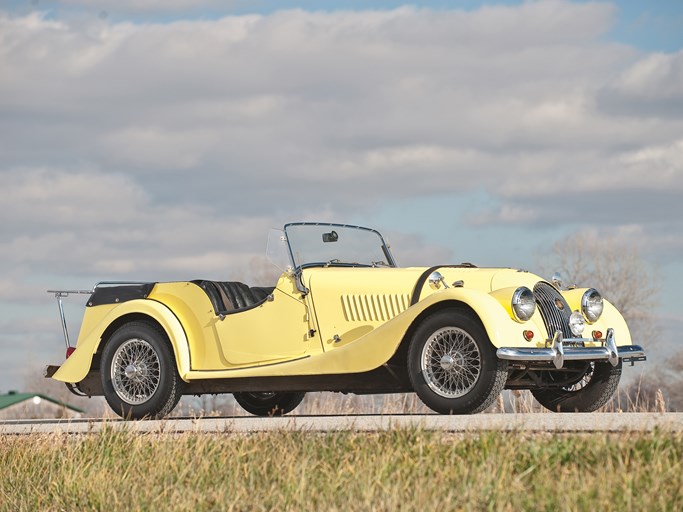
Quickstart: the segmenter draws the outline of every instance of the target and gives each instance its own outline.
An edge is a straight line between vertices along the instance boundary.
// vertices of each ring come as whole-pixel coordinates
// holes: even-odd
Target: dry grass
[[[60,435],[0,438],[0,511],[63,510],[393,510],[678,510],[683,509],[683,439],[680,434],[660,432],[639,434],[570,436],[526,435],[507,433],[455,436],[417,430],[398,430],[373,434],[348,432],[323,434],[285,432],[233,435],[183,434],[175,437],[110,431],[82,437]]]
[[[434,412],[426,407],[414,393],[400,394],[370,395],[359,395],[322,392],[307,393],[303,402],[289,415],[340,415],[363,414],[427,414]],[[201,398],[191,397],[184,397],[179,405],[173,412],[173,416],[251,416],[237,404],[231,394],[212,396],[205,395]]]
[[[335,393],[309,393],[300,406],[289,414],[296,415],[339,415],[362,414],[433,414],[414,393],[377,395],[359,395]],[[642,393],[637,383],[632,386],[618,392],[611,401],[599,411],[603,412],[666,412],[669,408],[660,389]],[[206,395],[200,398],[185,397],[173,412],[173,416],[248,416],[249,414],[238,405],[230,394],[214,396]],[[555,414],[538,404],[530,392],[516,390],[503,392],[486,413],[536,413],[543,412]]]

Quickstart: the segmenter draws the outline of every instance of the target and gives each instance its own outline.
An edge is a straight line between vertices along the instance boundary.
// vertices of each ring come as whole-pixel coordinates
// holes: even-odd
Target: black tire
[[[415,332],[408,349],[408,374],[414,390],[423,402],[431,409],[442,414],[469,414],[481,412],[489,407],[496,399],[504,387],[507,377],[507,361],[498,359],[486,332],[480,322],[461,310],[449,309],[437,312],[423,320]]]
[[[259,416],[281,416],[290,412],[296,408],[302,401],[306,392],[235,392],[233,394],[239,405],[249,413]]]
[[[554,412],[592,412],[605,405],[615,393],[621,377],[622,365],[621,360],[616,367],[607,362],[597,362],[589,366],[584,376],[578,382],[571,386],[559,388],[536,389],[530,391],[535,399],[545,408]]]
[[[111,409],[125,419],[161,419],[172,411],[182,395],[184,384],[179,376],[171,347],[164,332],[152,324],[141,322],[130,322],[117,329],[107,342],[103,350],[100,368],[101,378],[104,395]]]

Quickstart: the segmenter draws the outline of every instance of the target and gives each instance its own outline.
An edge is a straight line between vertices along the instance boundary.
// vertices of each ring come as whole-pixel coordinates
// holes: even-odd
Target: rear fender
[[[125,316],[134,314],[138,316],[143,315],[155,321],[163,328],[169,339],[173,349],[179,374],[183,378],[190,370],[190,356],[187,337],[180,322],[168,307],[156,301],[143,299],[139,299],[126,302],[114,307],[98,322],[86,332],[81,332],[74,352],[62,365],[52,377],[57,380],[70,383],[78,383],[86,377],[91,368],[93,357],[99,348],[106,330],[114,323]],[[90,314],[90,308],[86,308],[86,316]],[[93,310],[100,307],[105,308],[109,306],[95,306]],[[82,322],[87,326],[87,318]]]

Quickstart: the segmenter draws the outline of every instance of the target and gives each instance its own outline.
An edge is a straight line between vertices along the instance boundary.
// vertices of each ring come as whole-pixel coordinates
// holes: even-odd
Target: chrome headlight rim
[[[588,324],[593,324],[599,320],[604,310],[603,298],[599,292],[594,288],[590,288],[584,292],[581,301],[581,305],[582,313]]]
[[[529,321],[533,316],[536,310],[536,303],[534,294],[526,285],[521,287],[517,288],[513,294],[511,301],[511,307],[515,320],[521,323]]]

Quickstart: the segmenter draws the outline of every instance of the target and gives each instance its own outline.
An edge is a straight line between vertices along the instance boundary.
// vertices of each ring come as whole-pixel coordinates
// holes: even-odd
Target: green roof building
[[[39,393],[20,393],[16,391],[10,391],[9,393],[0,395],[0,419],[33,419],[56,418],[80,418],[86,412],[79,408]]]

